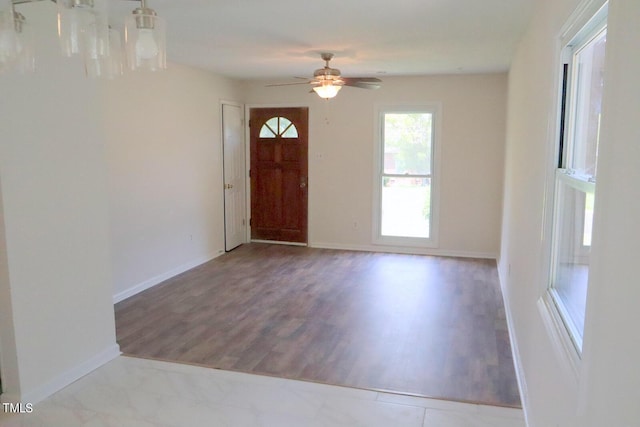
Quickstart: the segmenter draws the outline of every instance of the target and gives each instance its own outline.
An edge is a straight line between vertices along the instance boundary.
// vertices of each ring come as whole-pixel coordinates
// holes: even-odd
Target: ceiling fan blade
[[[310,84],[314,82],[308,80],[304,82],[285,83],[277,84],[270,84],[264,86],[266,87],[287,86],[290,85],[297,85]]]
[[[344,85],[347,86],[356,87],[366,89],[377,89],[381,87],[381,80],[377,78],[369,77],[355,77],[347,78],[343,77]]]
[[[382,81],[381,79],[373,77],[341,77],[345,80],[360,81],[364,82],[377,83],[381,83]]]

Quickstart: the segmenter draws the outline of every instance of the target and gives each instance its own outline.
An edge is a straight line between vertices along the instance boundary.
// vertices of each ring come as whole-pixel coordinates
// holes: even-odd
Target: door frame
[[[276,103],[269,103],[265,104],[245,104],[245,118],[249,118],[251,109],[258,108],[308,108],[308,130],[307,153],[308,172],[307,177],[307,243],[269,241],[269,243],[276,244],[281,244],[293,246],[311,246],[311,228],[309,227],[313,213],[309,208],[312,204],[311,180],[312,172],[311,152],[312,146],[311,142],[312,122],[313,111],[310,104],[306,103],[296,103],[292,104]],[[246,195],[247,197],[245,205],[247,210],[246,214],[246,218],[251,218],[251,185],[249,173],[251,165],[250,152],[250,135],[249,120],[247,119],[244,124],[245,128],[245,162],[246,164],[245,169]],[[246,242],[257,241],[251,239],[251,225],[250,222],[246,228]]]

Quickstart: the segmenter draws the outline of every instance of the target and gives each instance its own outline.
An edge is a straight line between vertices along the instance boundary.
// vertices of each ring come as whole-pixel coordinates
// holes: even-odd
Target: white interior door
[[[245,208],[246,191],[245,178],[245,154],[243,124],[243,108],[239,105],[222,103],[223,140],[224,197],[225,223],[225,250],[229,251],[245,242],[246,231]]]

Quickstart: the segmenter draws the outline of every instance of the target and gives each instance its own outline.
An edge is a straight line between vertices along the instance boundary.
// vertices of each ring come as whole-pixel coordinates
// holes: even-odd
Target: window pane
[[[273,117],[268,120],[267,119],[266,125],[270,127],[276,135],[277,133],[278,135],[278,121],[279,123],[278,117]]]
[[[294,123],[290,123],[290,124],[282,134],[281,136],[284,138],[298,138],[298,133],[296,127],[292,124]]]
[[[569,328],[577,344],[581,344],[584,324],[589,266],[590,245],[584,245],[585,237],[585,230],[591,230],[592,215],[585,215],[592,207],[592,196],[569,185],[561,179],[558,190],[558,207],[556,229],[556,249],[554,271],[552,282],[557,302],[568,317],[564,320],[570,323]]]
[[[431,171],[431,163],[432,125],[433,113],[385,113],[384,118],[384,174],[406,174],[429,175]]]
[[[279,117],[279,122],[278,133],[281,134],[285,131],[288,126],[292,124],[291,121],[283,117]]]
[[[283,138],[298,138],[298,133],[296,128],[294,124],[288,119],[284,117],[272,117],[263,125],[260,131],[260,138],[275,138],[279,136]]]
[[[583,240],[583,246],[591,246],[592,234],[593,213],[594,207],[594,193],[587,193],[586,196],[584,215]]]
[[[259,137],[262,138],[274,138],[277,136],[276,135],[272,128],[267,123],[262,126]]]
[[[431,178],[411,178],[383,177],[382,192],[381,235],[387,236],[429,238],[430,232],[431,200]]]
[[[576,53],[574,59],[574,69],[576,73],[575,84],[575,99],[574,105],[575,122],[573,126],[573,149],[571,153],[569,167],[579,173],[595,177],[596,173],[603,86],[606,34],[606,29],[596,36],[594,40]]]

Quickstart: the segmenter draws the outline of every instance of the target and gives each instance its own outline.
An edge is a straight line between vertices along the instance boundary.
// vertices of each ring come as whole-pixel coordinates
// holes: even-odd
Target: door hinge
[[[249,176],[251,179],[251,169],[249,169]]]
[[[252,218],[250,218],[249,221],[249,225],[252,226]]]

